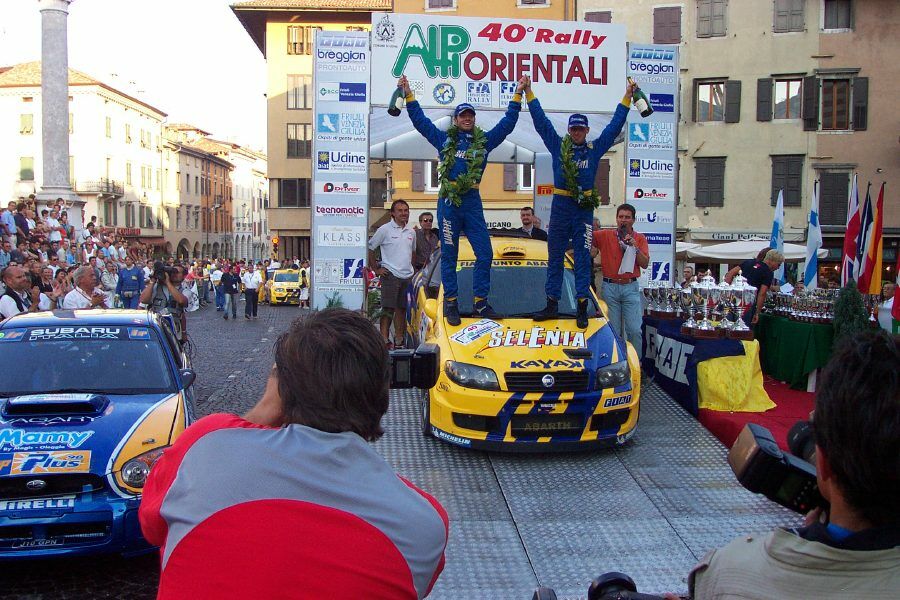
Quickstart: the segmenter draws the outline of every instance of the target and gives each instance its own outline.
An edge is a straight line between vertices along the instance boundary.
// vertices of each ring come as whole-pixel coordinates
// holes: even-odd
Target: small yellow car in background
[[[287,304],[300,305],[300,270],[288,269],[275,270],[271,281],[270,296],[270,304],[273,306],[281,304]]]

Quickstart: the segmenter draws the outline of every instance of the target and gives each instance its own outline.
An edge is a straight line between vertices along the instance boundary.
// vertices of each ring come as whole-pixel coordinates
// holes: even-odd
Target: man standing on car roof
[[[526,78],[524,89],[535,128],[552,156],[554,176],[554,190],[548,234],[548,265],[546,287],[547,303],[545,308],[534,315],[534,320],[541,321],[557,318],[562,282],[564,255],[570,239],[573,245],[575,279],[577,302],[577,326],[583,329],[588,325],[587,312],[592,264],[590,253],[593,229],[592,224],[593,211],[599,204],[598,194],[593,188],[598,166],[603,155],[612,145],[624,126],[631,102],[634,85],[628,84],[626,91],[611,120],[599,137],[591,142],[586,140],[590,130],[587,117],[581,113],[569,116],[567,136],[560,137],[532,92],[530,78]]]
[[[455,326],[461,324],[458,306],[457,265],[459,235],[464,230],[476,256],[473,275],[473,297],[474,308],[479,317],[496,318],[500,316],[490,306],[487,300],[490,289],[490,269],[493,252],[484,217],[481,197],[478,188],[489,153],[502,143],[515,127],[521,108],[521,92],[527,79],[521,78],[504,117],[488,133],[475,126],[476,111],[470,103],[459,104],[454,111],[452,126],[445,132],[439,130],[427,117],[416,100],[405,75],[398,80],[398,85],[404,92],[409,116],[416,129],[438,150],[440,158],[438,169],[440,181],[438,209],[438,222],[442,247],[441,260],[441,276],[444,289],[444,315],[450,325]]]

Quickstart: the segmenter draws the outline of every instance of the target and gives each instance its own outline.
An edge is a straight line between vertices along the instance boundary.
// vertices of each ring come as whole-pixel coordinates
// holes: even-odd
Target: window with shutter
[[[609,205],[611,201],[610,198],[610,159],[601,159],[597,171],[595,178],[595,191],[599,196],[601,205]]]
[[[821,130],[848,130],[850,126],[850,79],[826,79],[822,81],[821,100]]]
[[[833,172],[825,171],[820,173],[820,217],[822,225],[841,226],[846,226],[848,196],[850,177],[849,172]]]
[[[847,30],[852,28],[852,0],[823,0],[823,30]]]
[[[726,108],[724,121],[727,123],[736,123],[740,121],[741,95],[741,81],[729,80],[725,82],[725,90]]]
[[[503,187],[504,191],[516,191],[517,187],[517,164],[503,164]]]
[[[773,82],[772,78],[759,78],[757,88],[757,121],[770,121],[772,118],[772,108]]]
[[[695,203],[697,207],[724,207],[724,187],[725,157],[695,158]]]
[[[867,124],[868,83],[868,78],[862,77],[856,77],[853,81],[853,99],[853,129],[856,131],[867,130]]]
[[[776,33],[789,32],[799,32],[805,30],[804,8],[805,0],[775,0],[774,7],[774,30]]]
[[[654,9],[653,36],[653,43],[658,44],[681,44],[681,7],[662,7]]]
[[[697,37],[711,37],[724,36],[726,33],[726,14],[727,0],[697,0]]]
[[[382,208],[387,198],[387,187],[385,179],[369,178],[369,207],[374,208]]]
[[[802,113],[804,124],[803,130],[812,131],[818,129],[819,119],[819,80],[814,76],[808,76],[803,79],[802,90],[802,96],[803,100]]]
[[[611,11],[597,11],[593,12],[586,12],[584,15],[584,21],[588,22],[605,23],[611,23]]]
[[[428,161],[426,164],[424,173],[425,177],[425,191],[430,192],[438,192],[440,185],[438,171],[438,161]]]
[[[694,113],[696,122],[717,121],[725,121],[726,96],[726,82],[723,80],[707,81],[699,81],[695,80],[694,91],[695,92]]]
[[[427,0],[427,8],[431,9],[448,8],[452,8],[454,4],[454,0]]]
[[[529,191],[533,190],[534,184],[534,165],[530,164],[521,164],[515,169],[518,181],[517,182],[519,191]]]
[[[802,202],[802,185],[803,155],[780,155],[772,157],[772,179],[771,204],[775,206],[779,190],[783,190],[784,206],[789,207],[800,207]]]
[[[412,181],[411,185],[412,191],[419,192],[424,191],[424,171],[425,161],[412,161],[412,173],[411,177]]]
[[[802,79],[798,78],[793,78],[789,79],[779,79],[775,81],[774,88],[774,119],[799,119],[801,115]]]

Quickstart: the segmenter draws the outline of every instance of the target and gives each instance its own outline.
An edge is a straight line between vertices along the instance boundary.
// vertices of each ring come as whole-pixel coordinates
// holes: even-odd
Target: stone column
[[[41,85],[42,107],[42,146],[43,186],[37,196],[38,202],[50,202],[61,196],[72,207],[69,211],[69,222],[77,229],[81,228],[84,202],[75,194],[70,184],[69,161],[69,100],[67,45],[67,28],[68,6],[74,0],[38,0],[42,23],[41,37],[42,41]]]

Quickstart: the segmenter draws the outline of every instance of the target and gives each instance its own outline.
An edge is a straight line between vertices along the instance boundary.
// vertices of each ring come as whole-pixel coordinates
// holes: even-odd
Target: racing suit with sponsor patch
[[[476,257],[473,273],[473,293],[476,298],[487,298],[490,288],[490,266],[493,253],[485,220],[480,192],[476,187],[462,195],[460,207],[454,206],[446,197],[438,200],[437,214],[441,248],[441,274],[445,299],[457,298],[458,292],[456,267],[458,254],[458,241],[460,233],[465,231]],[[502,143],[513,130],[517,122],[521,108],[520,96],[516,95],[510,103],[504,116],[495,127],[485,133],[486,139],[485,155],[482,164],[483,169],[489,153]],[[410,119],[417,130],[440,152],[447,142],[447,133],[439,129],[429,120],[414,97],[407,97],[407,108]],[[467,170],[465,153],[472,141],[472,134],[459,131],[455,164],[448,177],[453,181]]]
[[[537,98],[528,93],[528,106],[536,129],[552,157],[554,177],[554,194],[551,206],[550,225],[548,231],[548,269],[545,289],[548,297],[559,301],[561,293],[564,254],[569,240],[573,243],[575,280],[577,298],[589,298],[592,262],[590,254],[592,235],[593,209],[581,208],[567,190],[561,162],[561,138],[544,112]],[[583,191],[592,189],[600,160],[613,143],[625,124],[629,106],[619,103],[611,121],[596,140],[580,145],[573,145],[573,158],[578,169],[578,182]]]

